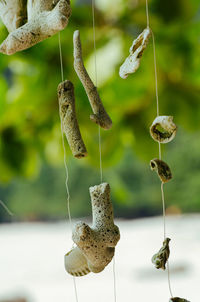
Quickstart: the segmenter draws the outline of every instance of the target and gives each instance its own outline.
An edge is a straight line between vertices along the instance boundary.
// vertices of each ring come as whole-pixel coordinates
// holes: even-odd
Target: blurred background
[[[66,202],[65,175],[58,109],[57,86],[61,80],[58,35],[57,35],[29,49],[11,56],[0,55],[0,198],[15,215],[11,217],[1,206],[0,215],[1,248],[2,253],[0,261],[6,264],[12,259],[16,263],[12,256],[13,244],[9,240],[19,243],[19,256],[24,251],[30,236],[35,236],[34,249],[39,246],[43,239],[37,241],[41,228],[45,228],[47,234],[54,229],[58,231],[53,238],[56,240],[58,234],[70,242],[70,231],[67,224],[60,222],[68,217]],[[162,222],[159,218],[144,218],[162,215],[160,182],[156,174],[150,170],[149,163],[152,158],[158,157],[158,145],[149,136],[149,127],[156,115],[155,81],[154,73],[152,39],[145,51],[138,71],[124,80],[118,76],[119,67],[128,55],[132,42],[146,26],[145,0],[100,0],[96,0],[96,33],[98,88],[103,102],[113,121],[113,128],[109,131],[101,130],[102,144],[103,180],[110,183],[115,216],[127,232],[131,232],[133,225],[139,223],[148,239],[152,235],[145,233],[156,220],[154,232],[159,232],[157,247],[153,244],[153,250],[159,249],[162,241]],[[158,86],[160,105],[160,114],[173,116],[178,128],[176,139],[162,147],[163,157],[172,170],[173,178],[165,187],[167,214],[175,214],[181,219],[181,213],[185,215],[182,231],[190,226],[196,240],[200,241],[198,223],[192,227],[200,209],[200,50],[200,0],[149,0],[150,25],[155,35],[158,75]],[[81,131],[88,151],[88,158],[79,160],[73,158],[65,140],[69,173],[69,182],[71,215],[75,219],[82,217],[91,217],[91,210],[89,194],[89,187],[100,183],[98,133],[98,128],[89,118],[91,110],[86,94],[73,68],[73,30],[80,29],[85,65],[94,80],[94,57],[91,0],[73,0],[71,3],[73,12],[68,26],[61,34],[65,78],[71,80],[75,87],[77,113]],[[11,275],[5,279],[6,265],[1,277],[1,284],[7,284],[0,292],[2,296],[12,292],[12,288],[7,288]],[[4,25],[0,23],[1,42],[7,35]],[[34,301],[47,301],[45,297],[36,297]],[[172,230],[176,230],[176,220],[172,219]],[[24,266],[26,273],[31,272],[27,262]],[[139,220],[124,221],[132,218],[143,218]],[[58,301],[55,297],[51,300],[52,293],[48,301]],[[24,272],[20,278],[26,278]],[[138,245],[146,243],[138,241]]]

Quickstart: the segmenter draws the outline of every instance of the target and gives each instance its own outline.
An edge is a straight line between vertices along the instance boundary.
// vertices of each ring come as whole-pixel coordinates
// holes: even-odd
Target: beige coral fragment
[[[11,55],[19,51],[29,48],[38,43],[50,37],[58,32],[62,30],[67,26],[69,18],[71,14],[70,0],[61,0],[57,1],[51,0],[29,0],[28,7],[28,21],[23,26],[19,27],[12,31],[0,46],[0,52],[5,53],[3,54]]]
[[[109,264],[113,257],[115,252],[115,247],[120,238],[120,233],[118,227],[114,223],[113,211],[112,204],[110,198],[110,187],[108,183],[104,183],[90,188],[90,192],[92,207],[93,219],[93,223],[92,227],[83,222],[77,223],[74,228],[72,238],[77,247],[71,250],[70,254],[65,255],[65,267],[67,271],[75,276],[82,276],[84,272],[87,274],[88,270],[94,273],[98,273],[102,271]],[[85,267],[85,261],[87,261],[87,267]]]
[[[143,52],[145,49],[148,43],[151,32],[150,28],[146,28],[133,42],[133,43],[129,50],[130,54],[125,60],[123,64],[121,66],[119,72],[120,77],[124,79],[126,79],[130,74],[135,72],[139,67],[140,66],[140,62]]]

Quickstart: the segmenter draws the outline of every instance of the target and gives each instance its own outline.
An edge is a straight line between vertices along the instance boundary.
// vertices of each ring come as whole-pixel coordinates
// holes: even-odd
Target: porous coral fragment
[[[173,116],[157,116],[153,122],[150,128],[150,133],[152,138],[156,141],[162,143],[167,143],[173,140],[175,136],[177,131],[177,127],[174,123],[173,120]]]
[[[0,46],[0,52],[5,53],[3,54],[11,55],[19,51],[29,48],[38,43],[64,29],[68,23],[68,20],[71,14],[71,9],[69,0],[60,0],[55,2],[54,0],[45,0],[47,1],[39,0],[33,0],[29,2],[28,17],[28,22],[22,26],[12,31]]]
[[[79,78],[83,85],[87,95],[92,108],[94,114],[90,115],[90,119],[101,127],[106,130],[110,129],[112,126],[112,122],[104,107],[100,97],[96,88],[88,74],[83,62],[82,52],[82,48],[81,43],[79,30],[75,30],[73,37],[74,49],[74,68]]]
[[[172,179],[172,174],[170,169],[168,165],[163,161],[159,159],[155,158],[150,161],[150,164],[151,170],[156,171],[160,179],[163,183],[165,183]]]
[[[72,83],[68,80],[66,80],[58,85],[58,94],[60,113],[61,121],[62,125],[62,129],[65,134],[69,144],[71,150],[75,158],[81,158],[87,156],[87,151],[81,135],[78,123],[76,116],[75,104],[74,87]]]
[[[120,238],[120,233],[118,227],[114,223],[112,204],[110,200],[110,187],[108,183],[104,183],[90,188],[90,193],[92,206],[93,220],[93,224],[90,228],[86,223],[82,222],[77,223],[74,228],[72,238],[87,260],[89,270],[92,272],[97,273],[101,272],[110,262],[114,255],[116,245]],[[71,260],[66,257],[65,258],[66,264]]]
[[[129,55],[121,66],[119,72],[120,77],[124,79],[126,79],[130,74],[135,72],[139,67],[140,65],[140,61],[143,53],[148,43],[150,35],[151,35],[151,31],[149,27],[147,27],[133,42],[132,46],[131,46],[129,51],[130,55]]]
[[[163,245],[159,252],[155,254],[152,258],[152,262],[155,266],[158,269],[162,268],[161,269],[165,270],[166,268],[165,266],[169,257],[170,253],[169,247],[169,243],[171,239],[167,238],[166,238],[163,243]]]

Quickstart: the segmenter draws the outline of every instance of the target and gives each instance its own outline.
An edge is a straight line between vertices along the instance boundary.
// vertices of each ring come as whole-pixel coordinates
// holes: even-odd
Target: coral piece
[[[83,276],[89,273],[90,271],[88,267],[88,263],[86,258],[78,247],[75,247],[69,252],[65,255],[65,268],[68,273],[74,276]]]
[[[60,112],[61,121],[62,125],[62,129],[65,134],[69,144],[71,150],[75,158],[81,158],[87,156],[87,151],[81,135],[77,119],[76,117],[75,104],[74,88],[73,83],[68,80],[67,80],[63,82],[61,82],[58,86],[58,93]]]
[[[155,254],[152,258],[152,262],[155,266],[158,269],[162,268],[164,271],[166,267],[165,266],[169,257],[170,253],[169,246],[169,241],[172,239],[166,238],[163,243],[163,245],[161,249],[160,249],[158,253]]]
[[[163,161],[159,159],[155,158],[150,161],[150,164],[151,170],[156,171],[160,179],[163,183],[165,183],[172,179],[172,174],[170,169],[168,165]]]
[[[8,32],[12,32],[13,31],[24,24],[27,20],[27,0],[0,0],[0,16],[3,22],[4,23],[8,30]]]
[[[152,124],[150,128],[150,133],[153,139],[158,142],[163,143],[167,143],[173,140],[175,136],[177,131],[177,127],[173,122],[173,117],[171,116],[160,116],[156,117]]]
[[[72,234],[72,238],[87,260],[88,268],[92,273],[98,273],[102,271],[109,264],[112,259],[114,255],[116,245],[120,238],[120,233],[118,227],[114,224],[113,211],[112,204],[110,200],[110,187],[108,183],[104,183],[90,188],[90,193],[92,206],[93,220],[93,224],[90,228],[86,223],[80,222],[76,224]],[[70,264],[70,256],[65,257],[66,268],[68,268]],[[77,264],[78,260],[74,261],[74,266],[78,271]],[[71,254],[76,252],[75,249],[71,251]],[[70,270],[66,270],[70,273]]]
[[[69,0],[30,0],[28,6],[28,22],[22,26],[12,31],[0,46],[0,52],[5,54],[10,55],[22,50],[29,48],[38,43],[64,29],[68,23],[68,20],[71,14],[71,9]]]
[[[139,67],[140,65],[140,61],[144,51],[148,43],[151,33],[150,28],[147,27],[133,42],[133,43],[129,50],[130,54],[121,66],[119,72],[120,77],[124,79],[126,79],[130,74],[135,72]]]
[[[172,298],[168,301],[171,302],[191,302],[187,300],[182,298],[176,297]]]
[[[90,103],[94,114],[90,115],[90,119],[97,124],[103,128],[107,130],[111,128],[112,126],[112,122],[103,105],[97,90],[87,72],[84,65],[82,55],[82,50],[80,36],[79,30],[75,30],[73,38],[74,48],[74,67],[77,74],[84,87]]]

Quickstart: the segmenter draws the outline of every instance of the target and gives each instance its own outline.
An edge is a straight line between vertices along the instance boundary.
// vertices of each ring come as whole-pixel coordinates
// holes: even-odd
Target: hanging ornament
[[[149,27],[147,27],[133,42],[133,43],[129,50],[130,54],[121,66],[119,72],[120,77],[124,79],[126,79],[130,74],[135,72],[139,67],[140,65],[140,61],[144,51],[147,46],[149,40],[150,34],[151,36],[151,31]]]
[[[74,49],[74,67],[77,74],[84,87],[94,114],[90,115],[90,119],[101,127],[107,130],[111,128],[112,126],[112,122],[104,107],[100,97],[96,88],[88,74],[86,69],[85,68],[82,56],[82,49],[79,30],[75,30],[73,37]]]
[[[176,297],[172,298],[168,301],[171,302],[191,302],[187,300],[182,298]]]
[[[9,32],[10,32],[8,36],[0,46],[0,52],[5,53],[3,54],[11,55],[19,51],[29,48],[38,43],[62,30],[67,26],[69,18],[71,14],[70,0],[32,0],[28,1],[27,10],[28,19],[26,24],[25,15],[26,17],[24,6],[26,7],[26,1],[21,1],[17,0],[13,1],[9,0],[3,1],[0,8],[4,8],[0,13],[2,20],[7,27]],[[15,15],[12,10],[8,16],[9,20],[8,21],[5,12],[10,9],[8,8],[12,5],[11,2],[15,3],[16,14]],[[8,25],[10,20],[13,16],[19,18],[19,22],[11,22],[12,25]],[[21,7],[23,7],[23,15],[19,12]],[[24,25],[21,24],[24,22]]]
[[[0,3],[0,16],[8,31],[11,32],[26,23],[27,19],[27,0],[1,0]]]
[[[173,117],[171,116],[157,116],[153,122],[150,128],[150,133],[152,138],[156,141],[162,143],[167,143],[173,140],[175,136],[177,131],[177,127],[173,122]]]
[[[150,164],[151,170],[156,171],[160,179],[163,183],[165,183],[172,179],[172,174],[170,169],[168,165],[163,161],[159,159],[155,158],[150,161]]]
[[[152,262],[155,266],[157,269],[161,269],[160,268],[164,270],[167,268],[165,266],[166,264],[170,254],[169,243],[171,239],[167,238],[166,238],[163,243],[163,245],[159,252],[155,254],[152,258]]]
[[[82,222],[77,223],[73,231],[72,238],[77,247],[72,249],[70,252],[65,255],[65,267],[67,272],[75,276],[83,276],[89,272],[98,273],[102,271],[111,261],[115,252],[115,247],[120,238],[119,228],[114,223],[113,210],[110,198],[110,187],[108,183],[103,183],[89,188],[91,199],[93,218],[93,224],[90,228],[86,223]]]
[[[62,129],[65,134],[74,157],[79,158],[81,158],[87,156],[87,151],[81,135],[76,115],[75,106],[75,102],[74,87],[72,83],[68,80],[66,80],[58,85],[58,97],[59,101],[60,113]]]

